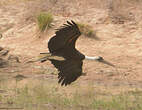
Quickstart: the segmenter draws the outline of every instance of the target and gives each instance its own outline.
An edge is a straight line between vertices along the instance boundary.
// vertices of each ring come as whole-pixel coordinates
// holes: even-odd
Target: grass
[[[69,87],[61,87],[54,84],[45,83],[40,80],[38,83],[32,82],[31,81],[27,83],[21,87],[21,83],[17,81],[17,86],[10,87],[4,87],[4,82],[0,89],[4,89],[7,91],[7,95],[5,94],[0,94],[0,102],[5,103],[10,107],[19,107],[23,108],[27,110],[34,109],[40,110],[44,109],[48,110],[56,110],[58,107],[58,110],[108,110],[141,110],[142,108],[142,104],[141,106],[142,100],[142,91],[135,90],[122,93],[114,95],[110,93],[105,92],[103,95],[95,92],[96,91],[98,91],[92,87],[94,86],[87,85],[89,86],[85,86],[85,88],[78,88],[78,85],[72,85]]]
[[[92,27],[90,25],[79,23],[77,23],[78,26],[81,32],[84,36],[92,38],[96,36],[96,34]]]
[[[41,12],[37,17],[38,29],[39,27],[40,32],[48,31],[46,30],[50,28],[51,28],[51,24],[53,21],[53,15],[51,13],[47,12]]]

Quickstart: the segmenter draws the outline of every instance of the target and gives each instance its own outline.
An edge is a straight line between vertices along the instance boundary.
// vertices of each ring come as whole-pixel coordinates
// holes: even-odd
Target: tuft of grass
[[[46,30],[52,27],[51,23],[53,22],[53,15],[49,12],[41,12],[37,17],[38,29],[39,27],[40,32],[48,31]]]
[[[96,34],[92,27],[90,25],[79,23],[77,23],[78,26],[81,32],[84,36],[92,38],[96,36]]]

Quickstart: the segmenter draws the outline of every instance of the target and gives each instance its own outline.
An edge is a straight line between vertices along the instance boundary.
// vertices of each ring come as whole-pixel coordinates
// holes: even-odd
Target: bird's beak
[[[114,65],[108,61],[104,60],[101,56],[100,59],[97,60],[97,61],[110,66],[115,67],[115,65]]]
[[[105,60],[101,60],[103,61],[98,61],[105,64],[106,64],[110,66],[114,67],[116,66],[111,63]]]

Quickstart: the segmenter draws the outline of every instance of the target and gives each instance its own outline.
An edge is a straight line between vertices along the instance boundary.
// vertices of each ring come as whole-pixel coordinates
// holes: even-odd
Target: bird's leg
[[[51,60],[57,60],[61,61],[65,60],[65,58],[61,56],[52,55],[51,53],[39,53],[44,56],[41,58],[41,62],[43,62],[47,60],[53,59]],[[42,61],[42,60],[43,60],[43,61]]]

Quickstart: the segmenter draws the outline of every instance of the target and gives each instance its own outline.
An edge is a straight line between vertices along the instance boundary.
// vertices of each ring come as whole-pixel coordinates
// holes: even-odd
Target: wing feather
[[[75,47],[75,43],[77,39],[81,34],[81,33],[77,25],[74,21],[70,21],[72,22],[67,21],[67,24],[63,24],[63,26],[62,26],[58,29],[57,30],[55,33],[56,35],[52,37],[49,41],[48,46],[50,52],[52,53],[59,49],[60,49],[66,46],[66,45],[73,44],[71,45]],[[73,41],[71,42],[68,41]]]
[[[70,84],[75,81],[79,77],[82,75],[82,66],[83,62],[82,60],[84,59],[84,55],[79,52],[75,49],[75,45],[76,41],[81,34],[81,33],[77,25],[74,21],[67,21],[67,23],[62,26],[58,29],[57,29],[55,33],[56,35],[51,38],[48,43],[48,47],[51,54],[55,54],[55,55],[64,57],[66,59],[62,61],[61,61],[53,59],[49,59],[53,65],[57,68],[59,72],[58,75],[58,80],[59,78],[58,84],[59,82],[62,86],[65,85],[65,86]]]
[[[70,60],[60,61],[54,60],[50,60],[54,66],[58,69],[59,73],[58,74],[58,79],[59,79],[58,83],[61,83],[62,87],[64,84],[65,86],[70,84],[76,80],[78,80],[76,79],[82,75],[82,66],[83,62],[80,60]]]
[[[72,22],[67,21],[67,23],[72,26],[74,25],[71,23]]]

